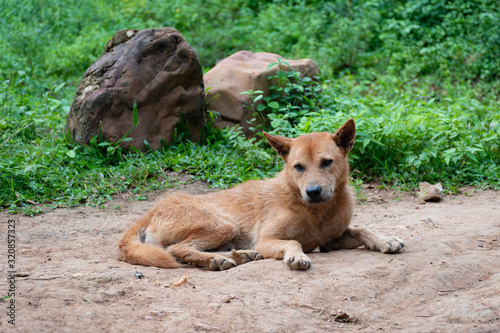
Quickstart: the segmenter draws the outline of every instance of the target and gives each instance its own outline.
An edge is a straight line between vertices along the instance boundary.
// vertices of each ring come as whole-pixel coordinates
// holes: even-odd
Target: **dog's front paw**
[[[386,237],[388,238],[383,238],[381,243],[377,245],[377,246],[381,253],[397,253],[401,251],[405,246],[405,245],[404,241],[397,237]]]
[[[209,265],[209,269],[212,270],[226,270],[231,268],[236,267],[236,263],[232,260],[224,257],[215,257],[210,259]]]
[[[287,265],[293,269],[300,270],[305,270],[310,268],[311,266],[311,261],[306,255],[302,253],[303,254],[298,254],[284,257],[284,261],[285,261]]]

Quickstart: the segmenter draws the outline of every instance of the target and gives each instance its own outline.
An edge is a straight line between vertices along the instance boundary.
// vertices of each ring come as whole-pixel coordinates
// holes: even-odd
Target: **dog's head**
[[[333,134],[324,132],[302,135],[294,139],[271,135],[264,132],[266,139],[286,163],[284,171],[289,185],[299,190],[303,201],[307,203],[321,203],[329,200],[335,195],[335,189],[344,186],[349,180],[349,167],[347,161],[347,155],[353,146],[355,138],[355,124],[353,119],[350,119]]]

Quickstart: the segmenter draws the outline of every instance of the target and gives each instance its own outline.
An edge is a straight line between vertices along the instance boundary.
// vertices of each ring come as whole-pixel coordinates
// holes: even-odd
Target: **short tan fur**
[[[312,263],[306,254],[319,247],[323,252],[342,248],[351,249],[363,246],[386,253],[397,253],[404,247],[404,242],[396,237],[384,237],[362,228],[349,228],[355,201],[349,182],[349,168],[346,156],[353,147],[355,136],[355,122],[351,118],[334,133],[310,133],[293,139],[263,133],[267,140],[285,162],[284,169],[273,179],[246,182],[229,189],[202,195],[190,195],[178,192],[168,196],[148,212],[128,230],[119,245],[120,253],[119,259],[134,264],[167,268],[181,267],[185,263],[214,270],[225,270],[250,261],[269,258],[282,259],[293,269],[308,269]]]

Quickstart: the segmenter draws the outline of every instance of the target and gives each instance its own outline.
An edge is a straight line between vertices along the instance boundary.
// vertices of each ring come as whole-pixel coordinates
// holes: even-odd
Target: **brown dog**
[[[166,268],[182,267],[182,262],[215,270],[225,270],[250,261],[265,258],[283,259],[287,265],[294,269],[308,269],[312,264],[306,253],[319,247],[322,252],[337,249],[351,249],[363,246],[386,253],[399,252],[405,245],[398,237],[383,237],[361,228],[349,228],[354,204],[354,199],[349,183],[349,169],[346,156],[353,146],[355,137],[355,122],[351,119],[334,133],[311,133],[292,139],[264,133],[265,137],[286,163],[284,169],[273,179],[246,182],[230,189],[203,195],[172,194],[158,204],[129,229],[120,243],[120,259],[133,264]]]

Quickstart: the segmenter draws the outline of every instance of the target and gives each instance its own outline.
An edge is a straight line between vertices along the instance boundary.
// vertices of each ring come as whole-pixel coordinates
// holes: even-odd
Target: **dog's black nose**
[[[313,199],[318,199],[321,194],[322,190],[321,187],[317,186],[313,187],[311,187],[307,188],[306,193],[309,198],[315,200]]]

